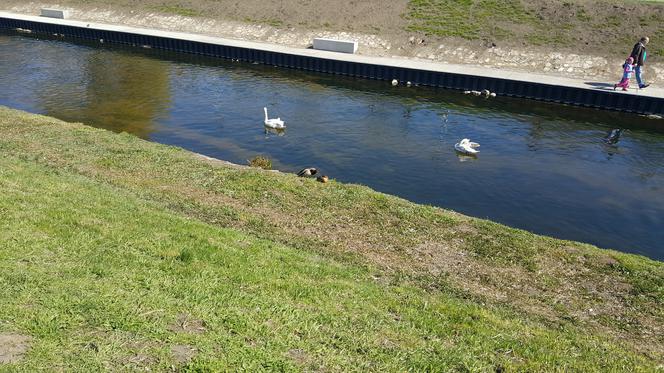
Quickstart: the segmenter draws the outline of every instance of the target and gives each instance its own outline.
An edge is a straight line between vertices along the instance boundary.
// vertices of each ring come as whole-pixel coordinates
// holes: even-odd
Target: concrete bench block
[[[69,18],[69,12],[65,10],[51,9],[45,8],[41,8],[41,13],[40,15],[44,17],[55,18],[64,19]]]
[[[338,40],[322,38],[315,38],[313,42],[313,48],[319,50],[323,50],[353,54],[357,52],[358,47],[358,43],[354,41],[350,41]]]

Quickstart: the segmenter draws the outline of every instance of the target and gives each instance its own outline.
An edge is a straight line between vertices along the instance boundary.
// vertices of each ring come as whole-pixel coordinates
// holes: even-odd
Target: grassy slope
[[[199,351],[189,368],[295,368],[299,363],[311,368],[401,370],[407,367],[419,370],[436,367],[477,368],[518,365],[533,368],[551,366],[602,367],[605,348],[612,356],[605,366],[618,367],[644,363],[613,345],[565,331],[549,331],[453,297],[432,295],[406,284],[382,285],[373,281],[368,270],[327,259],[178,216],[119,190],[71,173],[59,171],[11,157],[1,159],[0,206],[3,212],[0,265],[0,316],[4,328],[25,333],[36,339],[27,360],[14,368],[31,372],[49,366],[70,370],[87,371],[117,367],[135,368],[143,365],[162,370],[175,363],[169,348],[184,344]],[[205,328],[188,333],[170,329],[184,313],[192,323]]]
[[[500,366],[530,369],[576,368],[582,370],[647,366],[661,362],[664,265],[639,257],[598,250],[586,245],[548,239],[438,209],[420,206],[357,186],[334,183],[323,185],[291,176],[225,166],[201,160],[186,151],[78,125],[0,108],[0,213],[0,329],[33,336],[33,347],[25,361],[9,368],[30,371],[46,365],[76,370],[147,366],[163,369],[177,363],[171,351],[174,345],[197,349],[189,368],[327,368],[333,370],[392,370],[436,368],[491,369]],[[187,325],[202,326],[204,330],[187,330]]]
[[[410,22],[406,29],[443,37],[453,36],[468,39],[480,39],[522,46],[531,45],[547,47],[554,51],[570,49],[576,53],[593,53],[603,55],[621,55],[629,53],[634,42],[644,35],[650,35],[650,59],[660,60],[664,55],[664,30],[661,26],[664,22],[664,3],[649,1],[627,1],[541,0],[530,1],[518,0],[411,0],[407,16]]]

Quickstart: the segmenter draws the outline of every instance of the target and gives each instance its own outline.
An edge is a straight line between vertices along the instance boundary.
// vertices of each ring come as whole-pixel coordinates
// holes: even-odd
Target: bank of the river
[[[469,1],[447,0],[424,1],[416,0],[368,0],[360,2],[349,0],[338,1],[332,7],[325,0],[289,1],[179,0],[104,1],[94,0],[23,1],[7,0],[0,6],[0,10],[37,15],[41,7],[55,7],[68,9],[73,19],[210,35],[242,40],[259,41],[303,48],[310,46],[313,38],[322,36],[358,40],[361,54],[388,57],[409,57],[413,59],[480,66],[501,70],[520,71],[596,81],[615,81],[620,77],[620,67],[635,41],[644,34],[651,37],[646,77],[657,86],[664,78],[664,32],[661,27],[664,22],[664,4],[650,1],[592,1],[508,0],[501,2],[478,0]]]
[[[323,184],[286,174],[260,171],[206,159],[181,149],[0,107],[0,225],[0,355],[14,361],[9,369],[32,371],[46,366],[66,370],[126,368],[258,369],[333,370],[435,370],[458,369],[594,370],[653,369],[664,362],[664,264],[641,257],[609,251],[578,243],[547,238],[436,208],[418,205],[356,185]]]

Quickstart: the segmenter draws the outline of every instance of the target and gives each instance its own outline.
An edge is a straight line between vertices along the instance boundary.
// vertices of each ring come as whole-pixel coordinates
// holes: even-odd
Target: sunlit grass
[[[499,1],[491,0],[410,0],[405,17],[409,22],[407,30],[442,37],[457,37],[470,40],[500,40],[515,44],[522,44],[541,46],[552,49],[577,45],[590,45],[593,50],[616,51],[629,48],[629,43],[641,36],[641,32],[656,32],[664,22],[664,17],[661,8],[662,1],[632,1],[644,15],[637,18],[624,13],[625,2],[615,1],[607,1],[603,9],[596,4],[578,0],[545,2],[516,0]],[[653,36],[651,45],[658,55],[664,40]],[[593,36],[599,29],[604,37],[600,46]]]

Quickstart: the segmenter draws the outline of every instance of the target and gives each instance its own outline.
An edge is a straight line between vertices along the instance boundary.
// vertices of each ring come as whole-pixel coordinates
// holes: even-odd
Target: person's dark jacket
[[[634,59],[634,63],[638,66],[643,66],[645,61],[646,52],[646,48],[641,42],[637,42],[634,46],[630,56]]]

